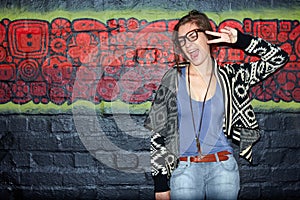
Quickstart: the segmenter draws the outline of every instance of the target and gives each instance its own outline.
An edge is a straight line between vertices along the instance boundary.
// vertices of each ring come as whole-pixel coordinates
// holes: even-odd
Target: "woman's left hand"
[[[205,32],[206,34],[218,37],[217,39],[208,40],[207,42],[208,44],[219,43],[224,43],[222,42],[229,43],[236,43],[237,39],[237,35],[238,33],[236,29],[234,28],[228,27],[230,26],[225,26],[224,28],[220,29],[220,32],[206,31]]]

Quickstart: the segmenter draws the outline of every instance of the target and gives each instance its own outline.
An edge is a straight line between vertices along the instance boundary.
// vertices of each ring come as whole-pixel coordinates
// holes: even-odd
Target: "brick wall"
[[[145,118],[144,114],[116,115],[90,115],[84,112],[77,115],[57,110],[57,112],[50,113],[28,112],[12,112],[8,114],[0,113],[0,199],[153,199],[153,183],[149,170],[150,166],[149,155],[149,132],[143,128],[143,122]],[[261,129],[261,139],[253,148],[254,163],[251,165],[239,158],[241,184],[240,199],[300,199],[300,179],[299,150],[300,128],[299,121],[300,111],[278,109],[280,110],[257,110],[257,115]],[[160,6],[160,8],[177,10],[199,8],[206,11],[220,11],[233,9],[252,9],[264,7],[279,8],[284,7],[289,8],[299,4],[298,0],[280,1],[250,1],[245,0],[237,1],[230,0],[224,1],[179,1],[175,0],[165,1],[137,1],[133,0],[123,1],[88,0],[83,2],[78,0],[58,1],[46,1],[5,0],[0,3],[0,8],[26,8],[30,11],[45,12],[58,9],[73,10],[92,9],[98,11],[109,9],[137,9]]]
[[[299,131],[299,123],[297,122],[299,118],[299,113],[272,112],[268,113],[262,112],[258,112],[257,115],[261,129],[261,140],[254,146],[253,150],[254,158],[253,165],[249,165],[240,159],[241,191],[240,195],[241,199],[296,199],[300,197],[299,188],[300,173],[299,158],[300,153],[299,148],[300,146],[298,142],[300,138]]]
[[[85,146],[80,133],[83,127],[78,127],[78,123],[74,123],[74,115],[0,115],[0,141],[0,177],[1,181],[0,190],[0,196],[6,199],[90,199],[153,199],[153,183],[147,166],[149,166],[149,137],[129,137],[127,134],[137,136],[138,132],[147,135],[147,131],[141,128],[145,115],[131,115],[125,116],[135,123],[135,127],[127,127],[126,133],[118,127],[117,117],[124,119],[124,116],[118,116],[106,115],[98,118],[97,122],[93,121],[90,116],[81,116],[82,120],[86,120],[86,127],[89,135],[99,133],[99,126],[112,143],[127,153],[118,153],[114,149],[103,145],[100,140],[89,143],[89,146]],[[261,128],[261,139],[254,147],[254,162],[250,166],[246,161],[239,159],[241,183],[240,199],[295,199],[300,197],[299,190],[300,183],[299,150],[299,113],[271,112],[258,112],[258,117]],[[136,165],[141,162],[146,166],[145,170],[136,170]],[[95,156],[97,152],[101,154],[101,158]],[[102,156],[107,154],[107,160],[100,161],[106,157]]]
[[[152,183],[152,179],[150,175],[147,171],[127,171],[131,168],[135,168],[136,156],[143,155],[137,162],[145,162],[145,166],[149,166],[149,143],[148,138],[140,139],[126,139],[117,126],[112,116],[105,116],[99,120],[99,125],[115,145],[121,148],[127,149],[128,154],[116,153],[107,147],[101,145],[98,141],[92,146],[87,147],[83,145],[82,141],[74,123],[74,117],[71,115],[53,115],[49,116],[33,115],[6,115],[0,117],[1,140],[0,147],[0,178],[1,182],[0,189],[0,195],[1,199],[83,199],[152,199],[153,195]],[[105,165],[98,160],[97,157],[93,157],[93,147],[96,152],[105,154],[111,157],[110,162],[104,161],[112,166]],[[132,120],[141,125],[143,116],[133,116]],[[98,128],[89,127],[89,135],[96,133]],[[84,116],[88,123],[90,117]],[[87,148],[91,150],[91,152],[87,151]]]

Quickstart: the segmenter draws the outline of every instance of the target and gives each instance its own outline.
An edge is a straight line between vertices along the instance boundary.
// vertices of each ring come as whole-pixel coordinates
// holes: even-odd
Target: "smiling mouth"
[[[193,59],[197,58],[197,57],[199,53],[199,50],[195,49],[197,50],[193,50],[188,52],[192,60]]]

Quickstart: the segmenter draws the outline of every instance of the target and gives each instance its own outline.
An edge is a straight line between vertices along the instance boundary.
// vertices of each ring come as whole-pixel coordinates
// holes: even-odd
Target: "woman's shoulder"
[[[177,64],[176,64],[172,67],[175,68],[177,69],[178,68],[184,68],[190,65],[190,63],[188,62],[182,62]]]
[[[164,79],[170,76],[174,76],[181,72],[181,70],[189,65],[189,63],[188,62],[184,62],[184,63],[175,64],[175,65],[167,70],[163,77],[163,79]]]
[[[161,85],[163,85],[169,88],[171,88],[175,87],[177,79],[177,76],[180,70],[181,69],[189,65],[187,64],[189,63],[179,63],[181,64],[175,65],[167,70],[163,76],[161,81]]]
[[[189,67],[189,62],[184,62],[177,64],[173,65],[173,67],[169,68],[165,74],[165,75],[170,74],[174,74],[178,72],[181,72],[181,70],[187,67],[188,65]]]

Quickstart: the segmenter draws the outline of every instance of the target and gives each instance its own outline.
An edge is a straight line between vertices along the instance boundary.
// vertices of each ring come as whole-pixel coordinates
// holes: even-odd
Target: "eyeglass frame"
[[[194,29],[188,32],[183,36],[177,37],[177,44],[181,47],[185,46],[186,44],[186,38],[189,42],[193,42],[197,40],[199,36],[198,37],[198,32],[205,32],[205,30],[201,29]],[[195,37],[196,35],[195,39],[192,39],[192,41],[189,37],[189,34],[193,33],[194,32],[196,33]],[[182,38],[184,39],[181,41],[184,41],[183,45],[181,45],[179,40],[181,39]]]

